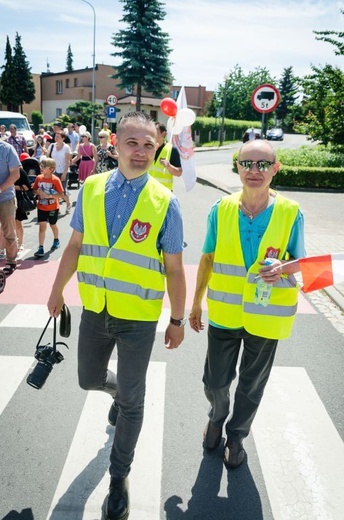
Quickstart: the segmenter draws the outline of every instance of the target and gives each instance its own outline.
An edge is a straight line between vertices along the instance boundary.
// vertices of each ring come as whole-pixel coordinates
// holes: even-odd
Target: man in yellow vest
[[[171,319],[165,333],[165,346],[169,349],[178,348],[184,337],[185,276],[182,261],[183,237],[181,216],[178,201],[172,193],[148,175],[147,171],[153,160],[156,149],[156,130],[154,122],[143,113],[133,112],[123,117],[117,128],[119,159],[118,169],[98,176],[89,177],[80,191],[71,224],[73,233],[63,254],[48,303],[50,316],[58,316],[63,304],[63,289],[76,270],[83,309],[79,333],[78,356],[79,385],[86,390],[101,390],[109,394],[113,399],[108,418],[111,425],[116,426],[110,461],[110,488],[105,510],[107,520],[126,520],[129,515],[128,477],[143,419],[146,373],[156,332],[157,322],[161,312],[166,281],[167,290],[171,306]],[[117,375],[108,369],[108,364],[115,345],[117,349]]]
[[[173,191],[173,176],[180,177],[182,174],[182,170],[179,152],[178,149],[171,144],[166,142],[167,128],[163,123],[156,123],[157,133],[158,148],[156,152],[154,161],[149,170],[149,174],[170,190]]]
[[[205,394],[210,404],[209,419],[203,435],[204,449],[213,450],[221,443],[223,426],[226,421],[226,440],[223,457],[226,468],[236,468],[243,462],[245,455],[243,440],[248,435],[270,374],[278,341],[290,335],[297,307],[297,285],[293,274],[299,270],[298,262],[284,267],[284,263],[291,258],[297,259],[305,256],[303,216],[296,203],[270,189],[270,185],[279,168],[273,148],[266,140],[252,140],[240,147],[237,165],[243,188],[241,192],[224,197],[213,206],[208,218],[208,228],[197,276],[197,282],[193,305],[189,318],[192,329],[198,333],[205,327],[202,318],[202,300],[207,288],[208,320],[208,347],[203,378]],[[237,387],[230,412],[229,389],[236,376],[236,367],[242,345],[242,350]]]

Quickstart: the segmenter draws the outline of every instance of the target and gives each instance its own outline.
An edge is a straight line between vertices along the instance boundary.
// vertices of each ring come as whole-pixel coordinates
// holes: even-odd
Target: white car
[[[0,111],[0,125],[5,125],[8,132],[10,124],[15,124],[17,128],[17,133],[22,135],[25,139],[28,148],[32,148],[34,146],[34,142],[35,136],[30,127],[27,118],[23,114],[14,112],[6,111]],[[9,131],[7,135],[10,135]]]

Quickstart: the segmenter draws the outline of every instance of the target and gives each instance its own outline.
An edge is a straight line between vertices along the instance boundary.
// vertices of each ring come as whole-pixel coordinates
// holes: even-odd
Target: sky
[[[260,67],[266,67],[277,81],[281,78],[284,69],[292,65],[294,75],[303,76],[311,72],[311,65],[320,66],[328,64],[344,67],[344,56],[335,56],[333,45],[316,40],[313,30],[328,30],[343,31],[344,15],[340,13],[344,6],[344,1],[327,0],[167,0],[163,2],[166,16],[160,27],[169,34],[171,51],[170,58],[174,85],[194,86],[203,85],[209,90],[216,90],[235,66],[239,65],[246,74]],[[81,0],[51,0],[47,3],[34,0],[0,0],[0,67],[4,64],[6,40],[7,35],[13,48],[17,31],[21,37],[21,42],[33,73],[47,72],[47,63],[51,72],[61,72],[65,70],[68,45],[70,44],[73,55],[73,66],[75,70],[93,66],[93,41],[94,15],[91,6]],[[115,49],[111,42],[113,34],[125,26],[120,21],[123,15],[123,4],[117,0],[90,0],[96,14],[95,63],[115,66],[121,62],[110,55]]]

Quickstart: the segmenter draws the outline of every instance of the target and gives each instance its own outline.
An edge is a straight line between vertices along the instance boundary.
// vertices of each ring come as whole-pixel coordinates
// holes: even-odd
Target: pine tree
[[[66,66],[66,71],[69,72],[73,71],[74,70],[73,65],[73,54],[71,49],[71,45],[69,43],[67,51]]]
[[[297,79],[293,76],[293,67],[291,66],[284,69],[279,84],[279,91],[281,96],[281,100],[276,110],[276,115],[277,119],[281,120],[281,124],[285,127],[285,121],[287,120],[287,116],[292,114],[292,111],[295,106],[298,95],[298,83]],[[285,130],[291,130],[290,126],[292,126],[292,121],[289,121]]]
[[[7,110],[14,111],[16,107],[13,102],[13,83],[14,73],[12,57],[12,50],[9,38],[7,35],[4,64],[2,67],[3,71],[1,75],[0,90],[0,100],[3,105],[7,106]]]
[[[35,86],[32,78],[31,69],[27,60],[26,55],[21,44],[21,38],[17,32],[16,34],[15,41],[15,45],[13,49],[13,62],[14,83],[12,93],[14,105],[21,108],[21,113],[23,103],[31,103],[35,98]]]
[[[124,5],[123,9],[125,13],[121,21],[127,24],[127,28],[120,30],[112,37],[112,44],[117,49],[122,49],[115,52],[111,56],[122,58],[122,63],[115,67],[116,73],[112,77],[120,80],[120,88],[130,88],[136,86],[136,110],[141,110],[141,98],[143,89],[151,93],[155,96],[161,96],[168,91],[173,79],[170,69],[170,64],[168,57],[171,50],[168,45],[169,39],[168,34],[163,32],[157,22],[162,21],[166,15],[162,7],[162,3],[156,0],[120,0]]]

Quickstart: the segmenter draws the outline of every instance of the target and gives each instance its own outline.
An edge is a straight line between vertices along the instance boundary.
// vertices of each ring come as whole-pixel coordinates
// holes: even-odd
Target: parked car
[[[282,141],[284,138],[284,133],[282,129],[280,128],[273,128],[267,131],[267,133],[266,138],[267,136],[267,140],[277,140]]]
[[[250,128],[246,130],[243,135],[242,138],[243,143],[247,142],[249,139],[249,135],[251,131],[251,128]],[[255,139],[260,139],[261,137],[261,129],[255,128],[254,129],[255,135]]]

